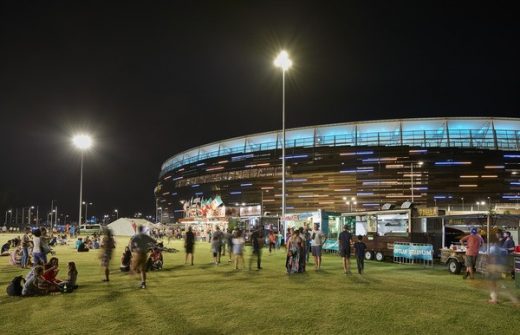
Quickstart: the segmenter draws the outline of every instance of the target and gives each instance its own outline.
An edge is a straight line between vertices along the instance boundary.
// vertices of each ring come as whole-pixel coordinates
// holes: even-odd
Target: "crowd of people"
[[[7,291],[19,291],[19,295],[26,296],[45,295],[57,292],[70,292],[77,288],[78,271],[75,262],[68,262],[66,278],[59,278],[59,261],[53,252],[52,245],[68,245],[67,234],[50,235],[44,227],[32,230],[28,226],[21,237],[16,237],[6,242],[1,249],[2,254],[10,256],[12,264],[29,270],[25,276],[17,276],[11,283]],[[286,255],[285,268],[289,275],[307,272],[307,266],[312,259],[315,271],[321,271],[323,246],[327,238],[320,228],[319,223],[312,227],[288,228],[285,246]],[[121,257],[120,272],[130,272],[138,274],[140,278],[140,287],[144,289],[147,285],[147,271],[163,269],[163,244],[145,232],[142,227],[138,227],[138,232],[130,240]],[[245,232],[240,229],[222,229],[217,226],[214,231],[208,232],[212,262],[217,267],[228,252],[228,261],[236,271],[247,267],[244,257],[246,240]],[[486,275],[490,283],[490,303],[497,303],[501,286],[497,284],[506,269],[506,256],[515,250],[515,245],[510,233],[498,231],[496,237],[496,242],[491,245],[487,262],[488,270]],[[94,234],[93,236],[79,237],[73,246],[79,253],[100,248],[100,261],[104,274],[103,282],[110,282],[110,265],[116,245],[110,229],[106,229],[103,235]],[[350,261],[351,253],[355,256],[358,274],[364,274],[364,258],[367,247],[363,240],[363,236],[353,236],[346,225],[338,237],[338,253],[342,258],[343,272],[348,275],[352,274]],[[247,266],[249,270],[262,270],[262,251],[267,243],[269,254],[275,252],[279,246],[278,238],[279,234],[269,230],[265,236],[263,227],[254,227],[247,239],[251,245],[251,253]],[[466,271],[463,278],[474,278],[476,264],[479,250],[484,242],[476,228],[472,228],[469,235],[462,238],[461,242],[466,244]],[[185,263],[194,266],[194,252],[197,238],[191,226],[184,235]],[[519,302],[514,295],[509,295],[513,302]],[[169,236],[153,234],[159,239]]]

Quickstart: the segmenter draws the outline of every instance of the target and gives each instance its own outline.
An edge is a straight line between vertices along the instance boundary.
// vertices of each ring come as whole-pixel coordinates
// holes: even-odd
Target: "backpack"
[[[6,289],[7,294],[10,296],[21,296],[22,294],[23,284],[22,286],[22,281],[25,282],[23,276],[15,276],[9,284]]]

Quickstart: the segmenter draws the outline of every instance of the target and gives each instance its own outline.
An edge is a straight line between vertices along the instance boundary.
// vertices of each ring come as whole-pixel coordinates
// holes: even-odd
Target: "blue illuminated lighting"
[[[295,155],[285,156],[285,159],[291,159],[306,158],[309,156],[305,154],[303,155]],[[282,157],[278,158],[280,159],[284,158]]]
[[[435,165],[449,166],[464,165],[469,165],[472,163],[470,162],[452,161],[443,161],[441,162],[435,162]]]
[[[300,148],[318,146],[345,147],[352,147],[351,152],[340,153],[341,156],[360,155],[369,155],[375,152],[370,150],[364,151],[356,147],[378,146],[382,147],[407,146],[416,147],[417,149],[408,150],[410,155],[417,155],[430,151],[420,147],[423,143],[435,147],[476,148],[504,150],[506,159],[519,159],[520,153],[511,148],[518,148],[518,132],[520,128],[520,118],[495,118],[491,117],[465,118],[446,118],[431,118],[395,120],[380,120],[368,122],[355,122],[315,126],[289,130],[289,137],[286,143],[289,148]],[[233,161],[254,157],[255,152],[276,150],[280,147],[279,130],[266,133],[250,135],[216,142],[190,149],[179,153],[167,159],[161,166],[161,177],[171,171],[182,171],[181,167],[202,162],[206,159],[238,154]],[[492,135],[493,124],[500,137],[498,142]],[[452,132],[452,141],[448,135],[448,130]]]
[[[520,182],[512,182],[509,184],[514,185],[520,185]]]
[[[234,191],[229,193],[231,195],[238,195],[242,193],[241,191]]]
[[[174,181],[179,180],[184,178],[181,176],[179,177],[173,178],[172,180]]]
[[[294,179],[286,179],[286,183],[295,182],[305,182],[308,180],[305,178],[296,178]],[[282,181],[280,180],[277,182],[281,183]]]
[[[253,158],[254,156],[254,154],[245,154],[247,155],[243,155],[232,157],[231,160],[234,161],[238,161],[250,158]]]
[[[446,199],[446,196],[434,196],[434,199]]]
[[[201,185],[197,184],[195,184],[190,187],[194,188],[198,187]]]
[[[179,193],[175,192],[170,195],[175,196]]]
[[[202,192],[196,192],[195,195],[201,195],[204,193]]]
[[[520,199],[520,195],[503,195],[502,198],[505,199]]]
[[[254,185],[251,183],[244,183],[240,185],[242,186],[240,187],[246,187]]]
[[[197,167],[205,165],[205,163],[198,163],[200,164],[196,164]]]
[[[414,187],[414,190],[428,190],[428,187]]]

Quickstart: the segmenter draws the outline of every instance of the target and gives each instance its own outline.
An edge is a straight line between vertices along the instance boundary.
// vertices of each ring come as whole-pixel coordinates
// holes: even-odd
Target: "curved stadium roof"
[[[286,148],[332,146],[401,146],[434,147],[464,147],[520,151],[520,118],[482,117],[451,117],[449,118],[418,118],[342,123],[287,129],[286,134]],[[172,156],[163,163],[161,170],[161,176],[178,167],[210,158],[235,154],[247,154],[255,152],[281,148],[282,130],[253,134],[212,143],[193,148]]]

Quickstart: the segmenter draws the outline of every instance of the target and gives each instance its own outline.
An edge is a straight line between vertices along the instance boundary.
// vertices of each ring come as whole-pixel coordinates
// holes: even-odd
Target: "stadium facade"
[[[319,210],[337,212],[380,210],[384,204],[400,205],[406,201],[413,201],[417,206],[432,207],[456,206],[470,208],[488,202],[517,205],[520,199],[520,118],[482,117],[461,117],[387,120],[334,124],[288,129],[286,135],[286,208],[288,213],[301,213]],[[236,215],[258,207],[262,214],[281,215],[281,130],[233,138],[197,147],[177,154],[166,160],[162,166],[155,195],[162,212],[162,220],[172,222],[187,216],[212,216]],[[227,207],[228,213],[218,213],[218,208]]]

